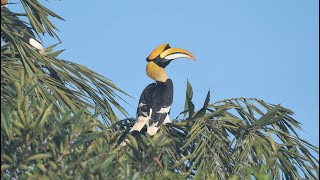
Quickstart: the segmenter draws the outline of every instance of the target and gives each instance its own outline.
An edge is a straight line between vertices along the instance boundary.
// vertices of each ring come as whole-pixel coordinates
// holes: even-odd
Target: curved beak
[[[192,53],[184,49],[178,48],[171,48],[167,49],[160,54],[160,57],[168,60],[171,60],[179,58],[187,58],[191,59],[195,61],[196,60]]]

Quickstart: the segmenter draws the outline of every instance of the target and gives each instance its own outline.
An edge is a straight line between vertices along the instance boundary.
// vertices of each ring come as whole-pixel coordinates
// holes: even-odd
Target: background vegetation
[[[192,101],[193,93],[191,84],[187,81],[185,110],[178,115],[172,123],[161,127],[160,132],[153,137],[146,134],[144,129],[141,134],[134,136],[127,133],[135,120],[131,118],[120,120],[114,110],[127,114],[120,104],[127,95],[108,79],[84,66],[58,58],[62,50],[54,51],[55,45],[50,46],[41,53],[28,44],[24,38],[28,34],[37,39],[47,35],[58,38],[55,32],[57,29],[49,18],[62,18],[35,0],[22,0],[17,4],[9,4],[1,9],[1,178],[6,179],[18,178],[23,179],[175,179],[248,179],[252,178],[263,179],[319,179],[319,159],[313,155],[319,153],[319,149],[300,138],[296,131],[301,129],[299,122],[292,118],[293,112],[283,106],[270,104],[256,98],[235,98],[210,103],[210,91],[205,99],[202,107],[196,109]],[[22,13],[11,12],[9,6],[22,6],[26,12]],[[125,148],[118,145],[127,137],[130,142]],[[32,29],[31,35],[28,26]]]

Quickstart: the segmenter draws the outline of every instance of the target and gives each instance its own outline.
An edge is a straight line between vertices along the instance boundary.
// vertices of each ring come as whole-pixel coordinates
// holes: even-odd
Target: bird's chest
[[[174,88],[161,85],[157,85],[153,90],[153,91],[150,92],[148,100],[148,103],[152,108],[159,109],[164,106],[169,106],[172,104],[173,94],[173,89]]]

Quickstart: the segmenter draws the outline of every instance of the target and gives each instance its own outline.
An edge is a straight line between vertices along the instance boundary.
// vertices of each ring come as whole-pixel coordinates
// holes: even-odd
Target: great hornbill
[[[165,68],[172,60],[179,58],[189,58],[195,61],[195,57],[188,51],[180,48],[170,48],[169,44],[162,44],[155,49],[146,59],[148,63],[147,62],[146,71],[147,75],[156,82],[148,85],[143,91],[140,98],[138,105],[137,112],[137,117],[136,122],[132,128],[131,128],[130,132],[136,131],[140,131],[144,125],[147,125],[147,130],[148,134],[152,136],[157,133],[157,132],[161,125],[171,122],[169,117],[171,105],[173,101],[173,83],[171,79],[169,79],[166,73]]]
[[[43,47],[41,43],[37,40],[33,32],[31,27],[27,26],[25,22],[20,19],[19,18],[16,13],[11,12],[7,7],[8,1],[9,0],[1,0],[1,39],[6,43],[15,41],[12,35],[14,35],[19,38],[25,43],[29,44],[30,45],[38,51],[41,55],[45,56],[45,52]],[[49,67],[46,65],[41,65],[37,63],[35,63],[36,66],[49,71],[50,76],[63,84],[65,84],[63,80],[53,68]],[[2,26],[4,26],[5,31]]]
[[[3,31],[1,27],[1,38],[6,42],[10,41],[13,39],[7,33],[15,34],[16,35],[20,36],[22,40],[26,43],[30,45],[39,51],[39,53],[44,54],[44,50],[42,44],[38,41],[36,39],[30,27],[27,26],[23,21],[19,19],[17,15],[9,10],[7,7],[7,0],[1,0],[1,16],[2,26],[3,24],[7,28],[8,32]]]

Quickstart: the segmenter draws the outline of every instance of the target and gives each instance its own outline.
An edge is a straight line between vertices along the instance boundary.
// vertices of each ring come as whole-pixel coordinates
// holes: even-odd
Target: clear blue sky
[[[152,82],[145,74],[146,58],[154,48],[160,44],[169,42],[172,47],[184,48],[191,51],[197,57],[197,63],[187,59],[179,59],[169,65],[166,72],[174,82],[175,93],[171,118],[175,117],[183,110],[185,95],[186,82],[188,78],[194,88],[194,100],[197,107],[201,106],[209,88],[211,92],[211,102],[234,97],[253,97],[262,99],[269,103],[280,104],[291,109],[295,112],[294,118],[301,122],[304,130],[300,135],[306,140],[319,147],[319,2],[315,0],[267,0],[221,1],[206,0],[200,1],[172,1],[167,0],[157,1],[69,1],[65,0],[45,2],[49,7],[67,20],[65,21],[54,21],[60,31],[59,35],[63,42],[58,48],[67,49],[60,57],[85,65],[114,81],[120,87],[136,99],[126,98],[132,106],[125,105],[131,116],[135,116],[136,108],[140,94],[146,85]],[[48,46],[54,41],[47,41]]]

